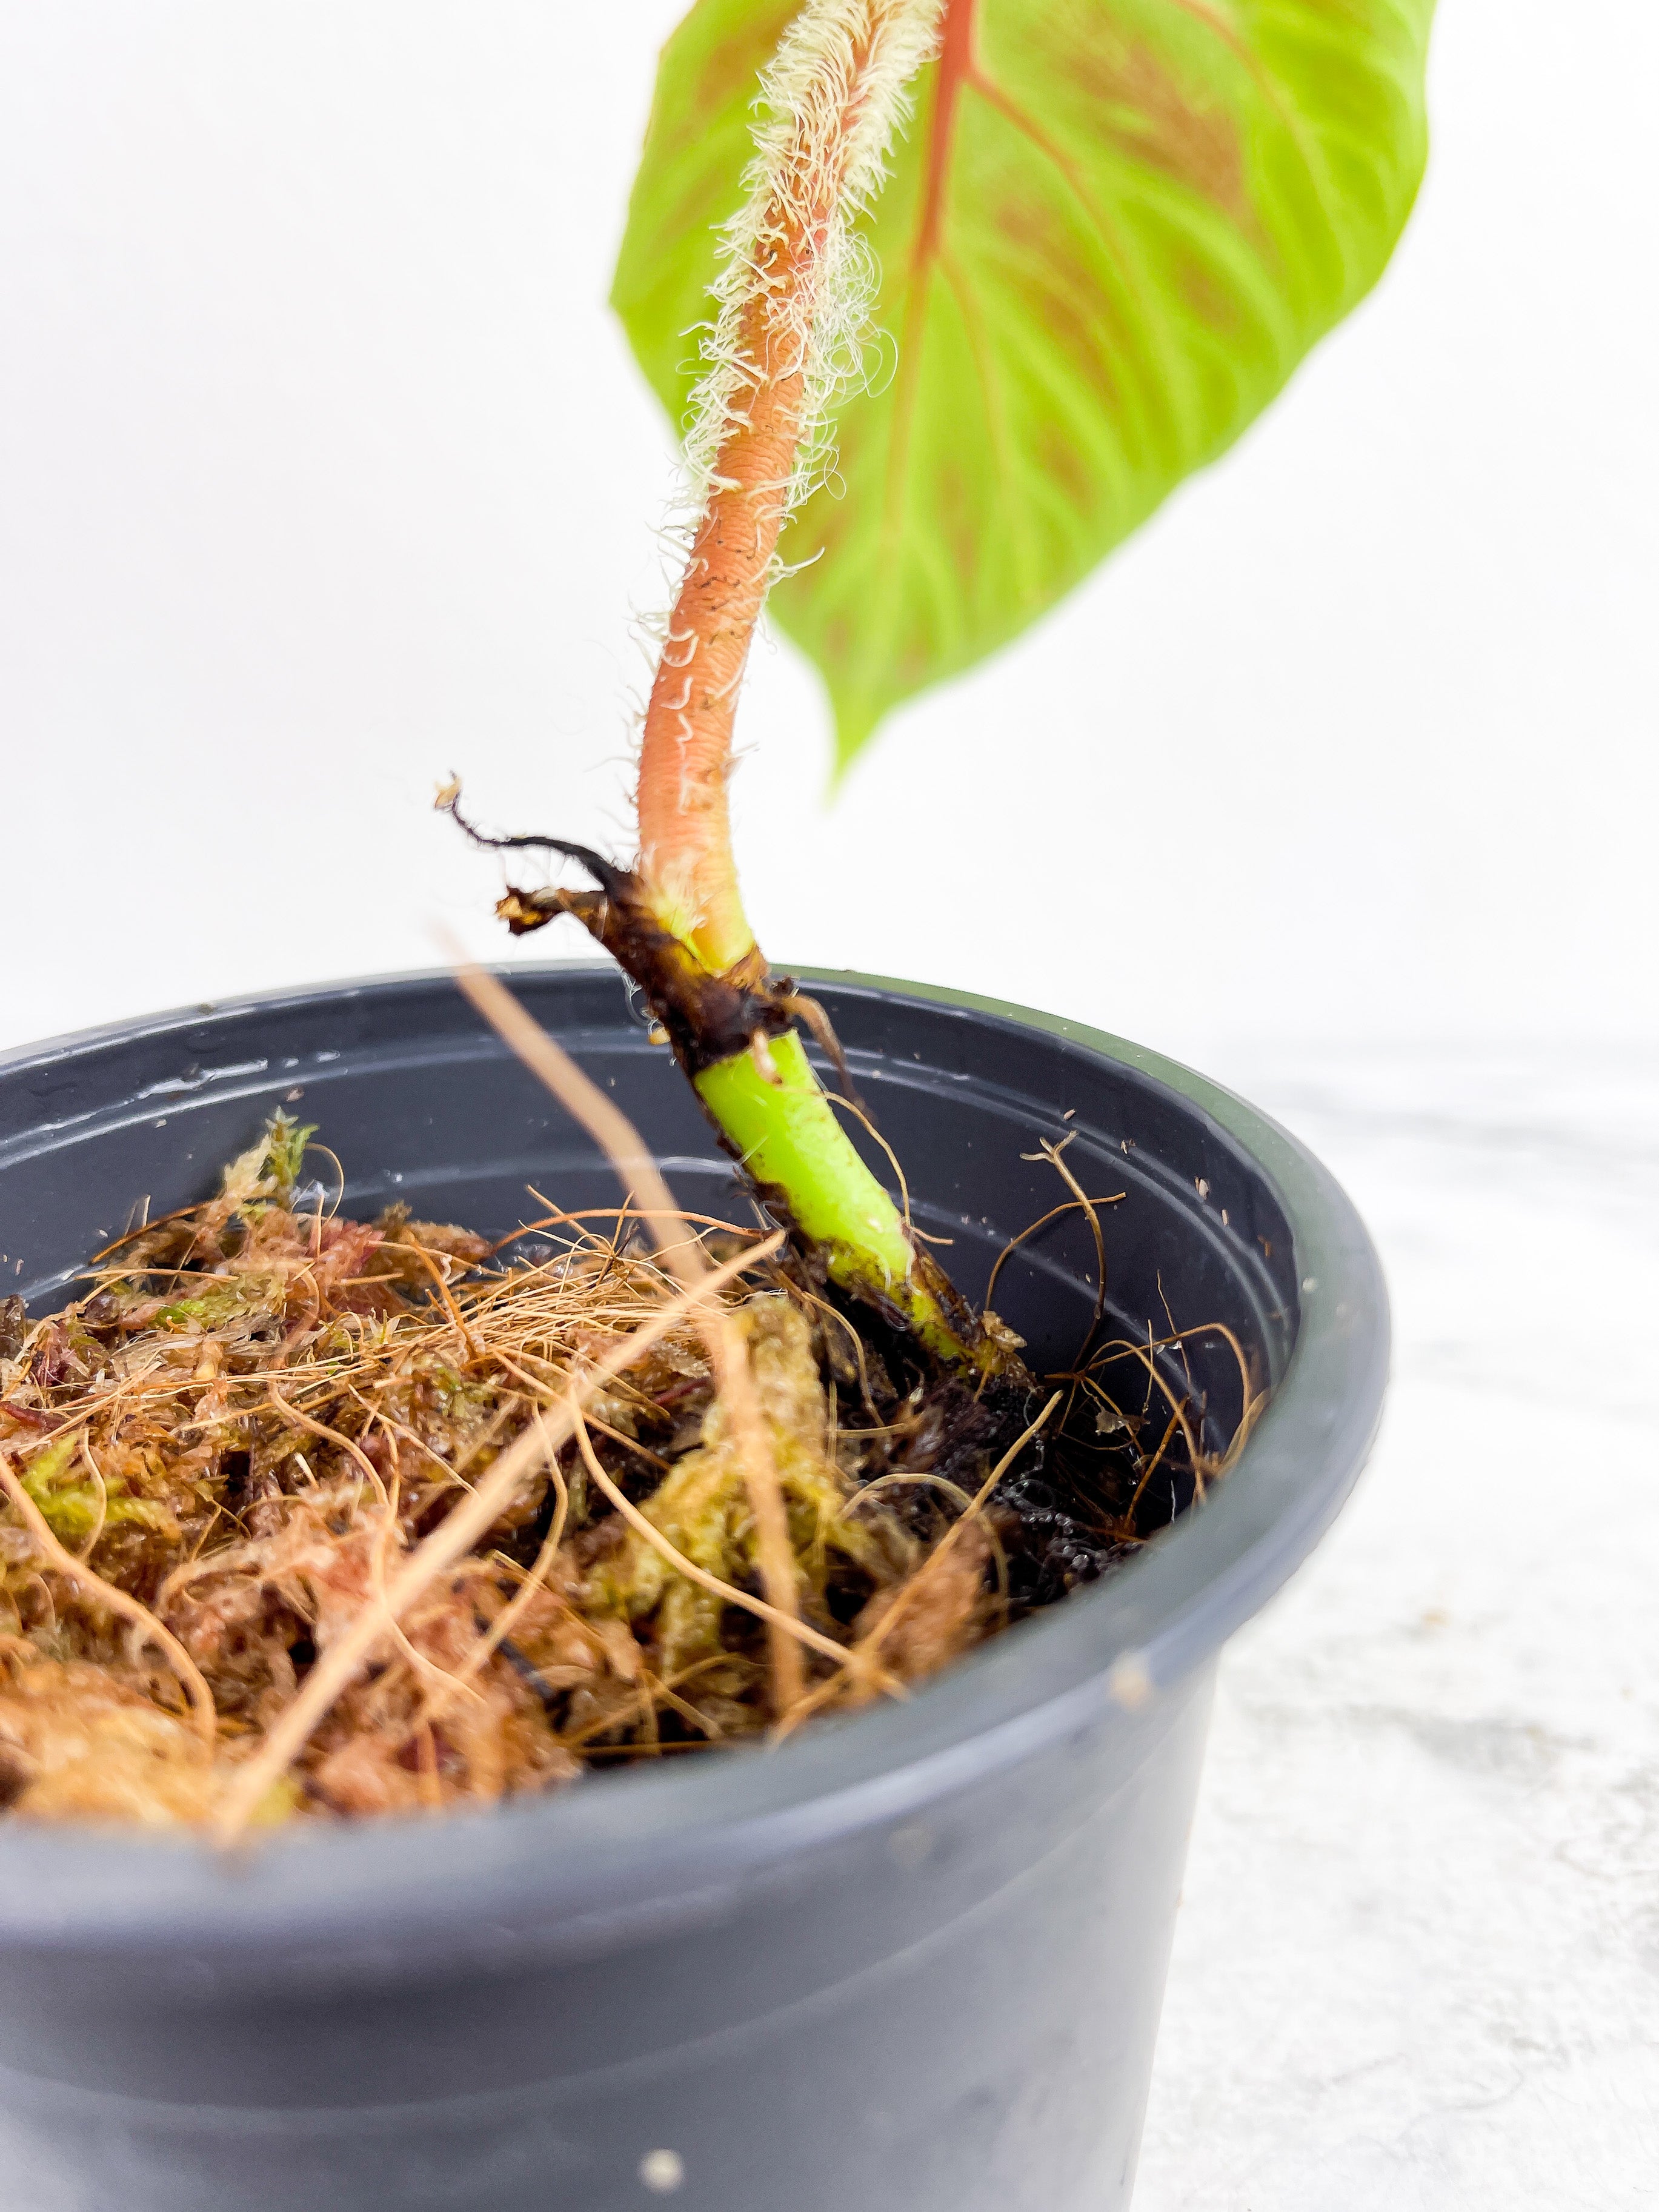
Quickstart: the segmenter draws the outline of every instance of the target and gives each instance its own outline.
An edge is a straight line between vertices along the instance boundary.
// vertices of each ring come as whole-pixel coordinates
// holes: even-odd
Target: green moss
[[[316,1133],[316,1125],[301,1124],[280,1110],[274,1115],[267,1131],[265,1162],[266,1171],[276,1185],[278,1196],[285,1200],[290,1196],[301,1175],[304,1154],[311,1138]]]
[[[121,1482],[111,1483],[106,1500],[88,1473],[77,1478],[74,1468],[80,1442],[78,1436],[65,1436],[49,1443],[19,1470],[21,1484],[61,1543],[72,1549],[83,1545],[102,1522],[105,1533],[119,1526],[137,1526],[176,1539],[179,1532],[173,1515],[160,1503],[128,1495]]]
[[[843,1513],[851,1486],[828,1455],[828,1410],[807,1322],[797,1309],[781,1297],[757,1297],[738,1318],[750,1344],[752,1370],[783,1493],[805,1611],[821,1619],[831,1561],[838,1557],[884,1578],[894,1571],[890,1532],[864,1516]],[[678,1553],[709,1575],[747,1589],[758,1586],[757,1540],[743,1464],[717,1403],[705,1420],[702,1445],[680,1460],[641,1510]],[[658,1670],[665,1678],[720,1650],[726,1602],[682,1574],[645,1537],[631,1531],[623,1547],[590,1575],[587,1596],[596,1610],[636,1623],[650,1620]]]
[[[248,1273],[213,1279],[198,1295],[172,1302],[154,1315],[151,1326],[163,1330],[178,1331],[196,1328],[210,1333],[249,1314],[276,1311],[283,1304],[284,1288],[279,1278]]]
[[[288,1205],[301,1173],[305,1151],[318,1126],[300,1124],[278,1109],[255,1145],[230,1162],[223,1173],[223,1194],[245,1212],[256,1213],[263,1210],[263,1201]]]

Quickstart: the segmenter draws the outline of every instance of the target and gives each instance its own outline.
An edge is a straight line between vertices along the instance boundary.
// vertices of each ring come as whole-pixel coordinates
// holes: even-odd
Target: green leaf
[[[835,706],[843,766],[897,702],[975,663],[1055,604],[1190,473],[1224,451],[1381,273],[1410,210],[1426,156],[1423,75],[1433,0],[949,0],[944,52],[921,83],[916,118],[867,228],[883,273],[878,317],[897,363],[841,410],[838,476],[805,503],[781,549],[791,562],[814,561],[775,590],[773,614],[823,671]],[[643,368],[677,422],[684,417],[721,224],[739,206],[757,81],[798,0],[700,0],[666,46],[612,296]]]

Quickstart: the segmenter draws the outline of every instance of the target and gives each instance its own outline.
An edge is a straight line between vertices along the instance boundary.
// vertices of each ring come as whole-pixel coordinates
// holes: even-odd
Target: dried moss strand
[[[1088,1200],[1070,1199],[1054,1206],[1012,1238],[1003,1246],[993,1265],[982,1302],[987,1307],[993,1304],[996,1283],[1006,1261],[1031,1238],[1054,1220],[1079,1209],[1121,1202],[1127,1194],[1121,1191]]]
[[[1036,1152],[1020,1156],[1026,1161],[1046,1160],[1060,1175],[1088,1220],[1097,1256],[1097,1284],[1091,1318],[1073,1365],[1080,1365],[1085,1358],[1103,1316],[1106,1296],[1107,1264],[1103,1234],[1095,1201],[1089,1197],[1062,1155],[1074,1138],[1069,1134],[1057,1145],[1043,1139]]]
[[[454,1676],[457,1689],[473,1680],[504,1643],[511,1637],[550,1573],[563,1539],[569,1511],[569,1490],[558,1464],[557,1450],[546,1433],[544,1416],[538,1406],[532,1414],[533,1424],[540,1431],[550,1480],[555,1492],[555,1511],[549,1532],[520,1589],[470,1652]],[[428,1724],[440,1717],[447,1702],[447,1695],[428,1701],[422,1718]]]

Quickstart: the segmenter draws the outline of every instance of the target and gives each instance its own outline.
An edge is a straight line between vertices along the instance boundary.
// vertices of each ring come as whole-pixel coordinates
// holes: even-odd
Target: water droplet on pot
[[[647,2189],[659,2194],[671,2193],[681,2188],[685,2178],[684,2162],[679,2154],[672,2149],[659,2148],[647,2154],[641,2160],[639,2170],[640,2179]]]
[[[913,1822],[895,1829],[888,1838],[889,1856],[901,1867],[908,1869],[919,1867],[932,1855],[934,1841],[933,1832],[925,1823]]]

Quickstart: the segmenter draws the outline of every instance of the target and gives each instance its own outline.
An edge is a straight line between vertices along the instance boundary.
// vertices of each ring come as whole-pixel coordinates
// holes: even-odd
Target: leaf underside
[[[877,319],[885,360],[839,413],[837,471],[792,522],[782,550],[805,568],[776,587],[773,615],[817,662],[830,686],[844,767],[895,704],[994,651],[1075,586],[1187,476],[1227,448],[1380,274],[1407,216],[1426,156],[1423,74],[1432,0],[948,0],[943,55],[924,73],[915,122],[866,228],[882,273]],[[612,296],[641,366],[676,422],[684,420],[722,224],[739,205],[757,81],[799,0],[700,0],[666,46]]]

